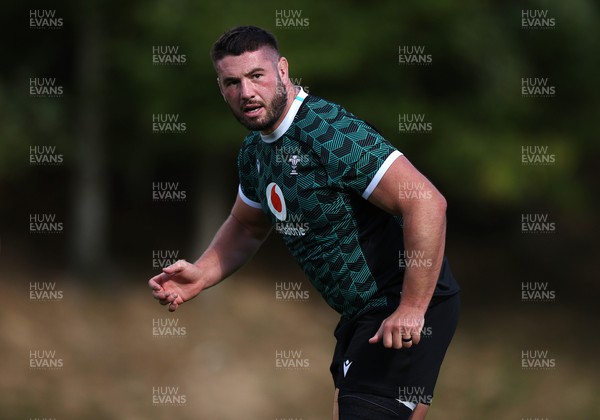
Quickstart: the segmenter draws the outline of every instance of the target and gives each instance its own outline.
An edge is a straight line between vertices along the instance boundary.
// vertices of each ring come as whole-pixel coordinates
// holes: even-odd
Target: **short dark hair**
[[[238,56],[246,52],[251,52],[256,51],[262,47],[267,46],[273,49],[279,56],[279,50],[277,41],[273,34],[261,28],[254,26],[239,26],[229,30],[222,35],[213,45],[210,52],[211,58],[214,63],[229,55]]]

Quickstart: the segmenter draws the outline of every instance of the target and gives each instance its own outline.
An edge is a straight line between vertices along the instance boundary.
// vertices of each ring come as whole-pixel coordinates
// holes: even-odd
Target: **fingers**
[[[389,333],[389,340],[387,340],[388,346],[385,339],[384,342],[384,346],[387,348],[392,348],[397,349],[408,348],[412,347],[413,344],[417,344],[414,338],[416,336],[405,332],[397,331],[399,330],[394,330]]]
[[[163,272],[171,275],[182,271],[190,264],[185,260],[178,260],[173,264],[164,268],[163,267]]]
[[[400,320],[389,317],[384,320],[375,335],[369,339],[369,343],[374,344],[383,341],[383,346],[386,348],[392,348],[396,349],[409,348],[414,344],[419,344],[421,337],[421,333],[419,327],[420,323],[409,322],[406,320]]]
[[[154,290],[159,291],[157,290],[162,290],[162,286],[160,285],[169,277],[164,274],[165,273],[161,273],[151,278],[148,282],[149,287]]]
[[[151,278],[148,283],[150,288],[154,290],[158,290],[162,289],[161,283],[163,283],[175,274],[176,274],[184,270],[189,264],[186,260],[179,260],[171,265],[163,268],[163,272]]]
[[[373,344],[378,343],[381,339],[382,337],[383,323],[373,337],[370,338],[368,342],[371,344]]]
[[[170,304],[168,308],[168,309],[170,312],[174,312],[178,307],[182,302],[183,304],[183,299],[177,295],[175,293],[173,301]]]
[[[367,341],[371,344],[375,344],[383,339],[383,343],[384,347],[389,348],[400,348],[402,347],[396,347],[393,331],[391,327],[391,323],[386,319],[382,323],[375,335]]]
[[[149,280],[149,285],[153,290],[152,294],[154,298],[158,300],[161,305],[169,305],[167,309],[172,312],[176,310],[180,303],[183,303],[183,299],[182,299],[175,293],[164,289],[161,285],[162,276],[170,277],[163,273],[157,276],[156,276]]]
[[[401,347],[408,348],[412,347],[412,345],[419,343],[421,335],[418,329],[411,328],[402,332],[400,335],[401,337]]]
[[[169,306],[168,308],[169,312],[174,312],[178,307],[178,303],[175,301],[173,301]]]
[[[151,288],[153,297],[158,300],[161,305],[168,305],[168,310],[172,312],[176,310],[179,305],[183,303],[183,299],[175,293],[164,288],[163,284],[168,280],[185,269],[189,263],[184,260],[180,260],[175,263],[167,267],[163,268],[163,272],[151,278],[148,282],[149,287]]]
[[[162,285],[168,276],[162,273],[150,279],[148,283],[149,287],[153,290],[152,294],[154,298],[159,300],[164,299],[171,293],[164,289]]]
[[[180,303],[182,303],[182,299],[175,293],[169,292],[164,292],[164,296],[163,294],[162,297],[157,297],[158,300],[161,305],[169,305],[169,310],[171,311],[175,310]],[[173,307],[173,309],[170,308]]]
[[[421,338],[421,334],[420,331],[416,331],[418,332],[414,332],[411,337],[412,337],[412,344],[417,344],[419,343]]]
[[[401,342],[399,346],[395,348],[401,348],[403,347],[408,348],[412,347],[413,344],[415,344],[413,340],[412,336],[411,336],[407,334],[403,334],[399,336],[401,337]]]

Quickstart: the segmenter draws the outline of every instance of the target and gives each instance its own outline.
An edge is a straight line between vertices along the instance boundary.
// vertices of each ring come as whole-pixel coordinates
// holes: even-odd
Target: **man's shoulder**
[[[254,160],[256,153],[256,145],[260,138],[260,134],[257,132],[249,132],[242,142],[239,150],[238,157],[238,165],[240,168],[251,164]]]
[[[242,145],[251,144],[256,144],[257,141],[260,140],[260,133],[256,131],[250,131],[243,140]]]
[[[349,137],[353,139],[356,137],[362,138],[369,135],[379,137],[380,135],[379,131],[366,121],[357,117],[342,106],[336,103],[310,94],[305,100],[305,106],[300,109],[298,127],[304,131],[309,132],[311,136],[317,140],[328,139],[332,134],[332,130],[335,131],[337,136]]]
[[[243,151],[254,148],[260,139],[260,133],[255,131],[250,131],[243,140],[241,144],[240,151]]]
[[[305,99],[300,111],[306,117],[318,118],[327,122],[332,122],[341,118],[348,117],[355,117],[341,106],[341,105],[314,95],[308,95]]]

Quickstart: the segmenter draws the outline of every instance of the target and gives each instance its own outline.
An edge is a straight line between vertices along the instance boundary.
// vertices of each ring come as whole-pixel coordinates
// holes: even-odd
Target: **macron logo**
[[[344,363],[343,367],[344,373],[344,377],[346,377],[346,376],[351,364],[354,362],[347,360]]]

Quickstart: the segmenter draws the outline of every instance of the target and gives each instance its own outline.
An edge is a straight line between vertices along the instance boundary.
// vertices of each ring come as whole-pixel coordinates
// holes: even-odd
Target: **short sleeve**
[[[320,150],[316,151],[321,157],[322,164],[324,164],[331,184],[339,188],[351,190],[367,200],[391,164],[402,154],[371,126],[360,120],[347,118],[335,122],[329,126],[323,135],[317,138],[315,144]]]
[[[239,185],[238,192],[242,201],[248,205],[255,208],[261,208],[261,205],[257,196],[256,191],[257,166],[257,162],[255,154],[252,154],[249,147],[245,141],[238,155],[238,163]]]

